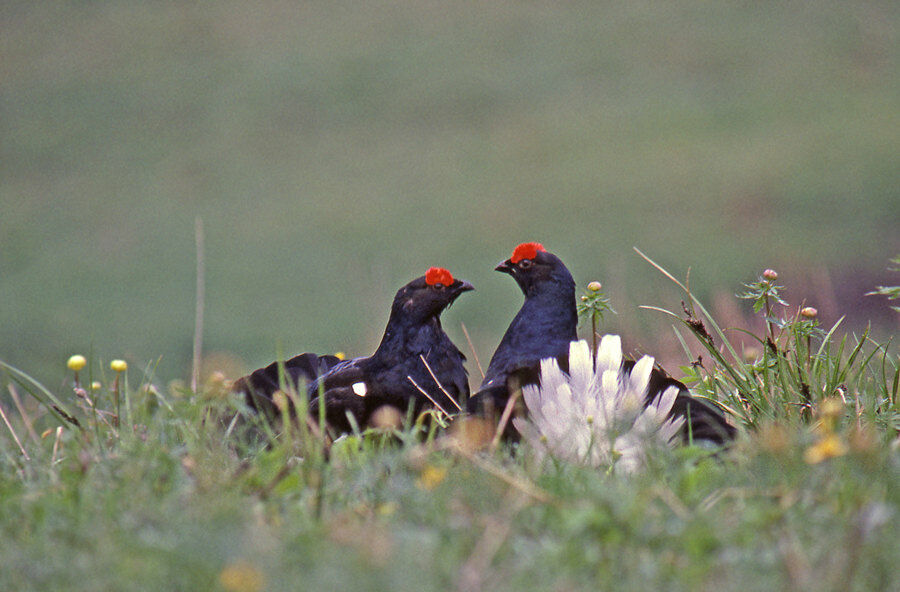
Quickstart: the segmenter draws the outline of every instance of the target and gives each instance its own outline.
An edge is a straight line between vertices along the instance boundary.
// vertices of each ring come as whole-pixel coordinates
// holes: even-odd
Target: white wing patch
[[[352,389],[355,394],[363,398],[367,393],[367,388],[365,382],[357,382],[352,385]]]

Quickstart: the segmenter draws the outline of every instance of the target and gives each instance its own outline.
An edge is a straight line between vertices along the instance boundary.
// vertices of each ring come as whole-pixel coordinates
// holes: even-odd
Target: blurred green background
[[[766,267],[778,268],[792,305],[806,298],[831,323],[842,313],[895,331],[898,323],[883,301],[861,295],[879,283],[897,283],[884,268],[900,248],[900,6],[895,2],[334,2],[128,2],[3,2],[0,19],[0,358],[58,387],[68,355],[92,351],[101,359],[123,357],[138,367],[162,357],[156,372],[163,379],[188,376],[193,328],[196,217],[202,218],[206,236],[205,347],[232,375],[299,351],[369,353],[378,342],[395,289],[434,264],[476,284],[446,316],[445,328],[467,352],[459,321],[465,321],[484,364],[521,301],[513,282],[491,270],[519,241],[538,240],[564,258],[581,285],[601,279],[619,313],[605,328],[626,333],[626,343],[653,352],[671,347],[670,321],[638,304],[678,307],[678,291],[631,250],[635,245],[681,277],[690,266],[692,286],[728,319],[742,314],[732,295]]]

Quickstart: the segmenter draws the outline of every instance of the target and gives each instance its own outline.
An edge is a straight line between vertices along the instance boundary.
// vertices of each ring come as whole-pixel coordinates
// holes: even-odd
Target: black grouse
[[[468,411],[475,413],[498,413],[504,409],[512,392],[524,385],[539,383],[540,359],[556,358],[564,371],[568,368],[567,360],[570,342],[577,340],[577,311],[574,281],[570,272],[559,258],[546,250],[540,243],[524,243],[517,246],[510,258],[500,263],[495,269],[512,276],[525,296],[524,303],[508,328],[492,357],[481,386],[468,402]],[[679,392],[670,415],[687,417],[682,431],[684,439],[706,440],[719,444],[733,440],[736,431],[714,405],[691,396],[686,386],[654,367],[644,405],[650,404],[657,395],[669,386],[676,386]],[[635,362],[627,359],[623,365],[623,371],[630,374]]]
[[[237,381],[233,390],[244,393],[249,406],[271,418],[279,414],[272,395],[286,382],[285,387],[305,391],[309,401],[310,418],[317,417],[319,403],[324,401],[325,415],[329,425],[337,431],[351,431],[350,414],[360,428],[364,428],[374,411],[384,405],[392,405],[405,413],[411,404],[416,412],[431,406],[433,401],[448,412],[456,411],[456,405],[448,399],[448,394],[456,401],[466,400],[469,393],[467,374],[463,364],[465,357],[441,328],[440,316],[462,293],[474,289],[470,283],[454,278],[447,269],[432,267],[424,275],[403,286],[394,298],[389,319],[379,346],[371,356],[341,361],[336,357],[305,353],[283,362],[284,376],[280,377],[280,363],[273,363]]]

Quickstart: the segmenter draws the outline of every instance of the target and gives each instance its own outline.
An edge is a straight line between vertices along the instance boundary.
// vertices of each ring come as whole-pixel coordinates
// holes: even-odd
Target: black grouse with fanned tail
[[[574,279],[561,260],[538,243],[524,243],[517,246],[511,257],[497,265],[496,270],[513,276],[526,300],[508,328],[492,357],[481,386],[468,402],[469,412],[499,414],[505,407],[512,393],[523,385],[539,383],[540,360],[555,357],[564,371],[568,369],[569,344],[577,339],[577,314]],[[737,431],[726,420],[722,412],[712,403],[693,397],[684,384],[670,377],[662,369],[654,368],[644,404],[649,404],[665,387],[676,386],[679,392],[670,415],[686,417],[682,433],[684,439],[705,440],[721,445],[733,439]],[[623,371],[630,374],[635,362],[628,360],[623,363]]]
[[[385,405],[391,405],[404,413],[412,406],[415,412],[432,406],[432,400],[449,412],[456,411],[456,405],[448,399],[448,394],[457,402],[468,398],[469,390],[464,356],[442,329],[440,316],[462,293],[474,289],[468,282],[456,279],[444,268],[430,268],[427,273],[402,287],[394,298],[389,319],[379,346],[371,356],[341,361],[334,356],[319,356],[306,352],[283,363],[283,377],[276,362],[237,381],[234,390],[245,393],[248,405],[271,418],[279,413],[272,396],[283,387],[294,388],[308,397],[310,417],[317,417],[319,402],[324,401],[325,415],[329,425],[337,431],[350,431],[352,427],[349,414],[360,428],[365,427],[374,411]]]

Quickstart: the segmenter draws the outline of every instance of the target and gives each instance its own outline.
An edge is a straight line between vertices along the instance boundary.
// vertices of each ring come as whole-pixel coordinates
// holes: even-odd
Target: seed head
[[[86,358],[81,355],[72,355],[67,362],[67,367],[75,372],[79,371],[85,367],[86,363]]]
[[[110,367],[114,372],[124,372],[127,368],[127,363],[123,360],[119,359],[111,360]]]

